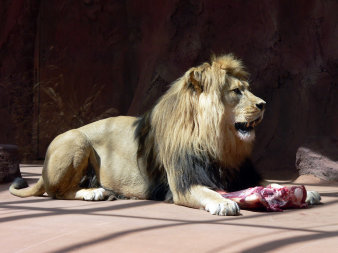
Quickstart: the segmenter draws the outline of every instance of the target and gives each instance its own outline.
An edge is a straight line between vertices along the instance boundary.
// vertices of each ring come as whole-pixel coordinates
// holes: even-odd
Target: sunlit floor
[[[306,209],[289,210],[278,213],[241,211],[242,215],[235,217],[223,217],[213,216],[204,211],[154,201],[132,200],[105,201],[97,202],[53,200],[47,197],[32,197],[23,199],[12,196],[8,191],[9,184],[0,184],[0,252],[140,252],[187,252],[191,253],[200,252],[323,252],[338,252],[338,186],[308,185],[307,189],[316,190],[322,193],[322,204]],[[41,172],[41,166],[33,166],[21,165],[22,176],[31,184],[36,181]]]

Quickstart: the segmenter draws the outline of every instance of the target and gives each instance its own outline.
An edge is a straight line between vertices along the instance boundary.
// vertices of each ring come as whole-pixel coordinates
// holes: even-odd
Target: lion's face
[[[234,77],[228,77],[228,85],[225,86],[226,91],[224,92],[225,96],[225,100],[226,106],[232,108],[230,109],[232,116],[229,123],[233,125],[231,126],[233,130],[241,140],[246,141],[252,141],[255,136],[255,127],[262,121],[266,102],[249,91],[249,84],[245,81],[240,80]]]
[[[201,118],[208,119],[213,118],[214,122],[219,121],[221,129],[229,130],[242,141],[251,142],[255,139],[255,128],[262,120],[265,108],[265,101],[251,93],[249,90],[249,85],[247,81],[247,74],[244,70],[240,61],[236,59],[231,55],[226,55],[214,59],[211,64],[206,63],[196,68],[192,68],[188,73],[189,80],[188,82],[195,92],[193,95],[199,95],[199,105],[202,109],[198,112],[205,112]],[[213,107],[217,107],[217,114],[213,114]],[[219,120],[220,113],[222,115],[222,120]],[[202,119],[199,124],[204,124]]]

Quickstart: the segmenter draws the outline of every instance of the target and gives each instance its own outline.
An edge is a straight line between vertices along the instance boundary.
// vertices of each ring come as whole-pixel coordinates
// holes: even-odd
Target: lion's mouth
[[[254,129],[260,122],[263,119],[260,117],[255,120],[250,122],[236,122],[235,125],[235,129],[240,132],[243,133],[248,133]]]

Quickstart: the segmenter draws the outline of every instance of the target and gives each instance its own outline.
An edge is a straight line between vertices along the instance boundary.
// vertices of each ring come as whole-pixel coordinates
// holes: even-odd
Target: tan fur
[[[134,137],[136,117],[118,117],[105,119],[67,132],[58,136],[53,140],[48,149],[41,179],[38,187],[32,192],[31,188],[18,190],[10,187],[11,194],[22,197],[44,194],[44,189],[49,196],[62,199],[78,199],[95,200],[105,198],[105,193],[103,189],[80,189],[78,185],[89,164],[94,168],[100,183],[104,188],[127,197],[147,198],[147,190],[150,182],[146,172],[146,157],[154,147],[156,164],[165,169],[168,182],[175,203],[195,208],[203,208],[214,214],[225,215],[233,215],[238,214],[240,208],[233,202],[225,199],[215,192],[202,185],[195,185],[183,194],[176,189],[175,181],[182,171],[175,167],[180,155],[187,152],[196,156],[208,155],[223,165],[236,169],[251,152],[254,133],[248,137],[239,135],[234,126],[235,122],[250,122],[256,120],[258,124],[262,119],[264,110],[260,110],[256,105],[265,102],[248,91],[247,75],[240,61],[236,59],[230,54],[218,57],[213,57],[210,63],[206,63],[188,70],[181,78],[174,82],[170,88],[162,97],[153,109],[150,120],[151,126],[149,137],[145,142],[145,151],[142,157],[137,158],[139,142]],[[236,89],[240,89],[241,95],[236,94]]]

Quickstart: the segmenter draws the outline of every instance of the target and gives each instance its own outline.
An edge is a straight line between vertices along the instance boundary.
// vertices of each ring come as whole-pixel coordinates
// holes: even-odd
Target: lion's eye
[[[233,88],[233,93],[234,91],[237,95],[241,95],[242,93],[240,89],[238,88],[234,89]]]

